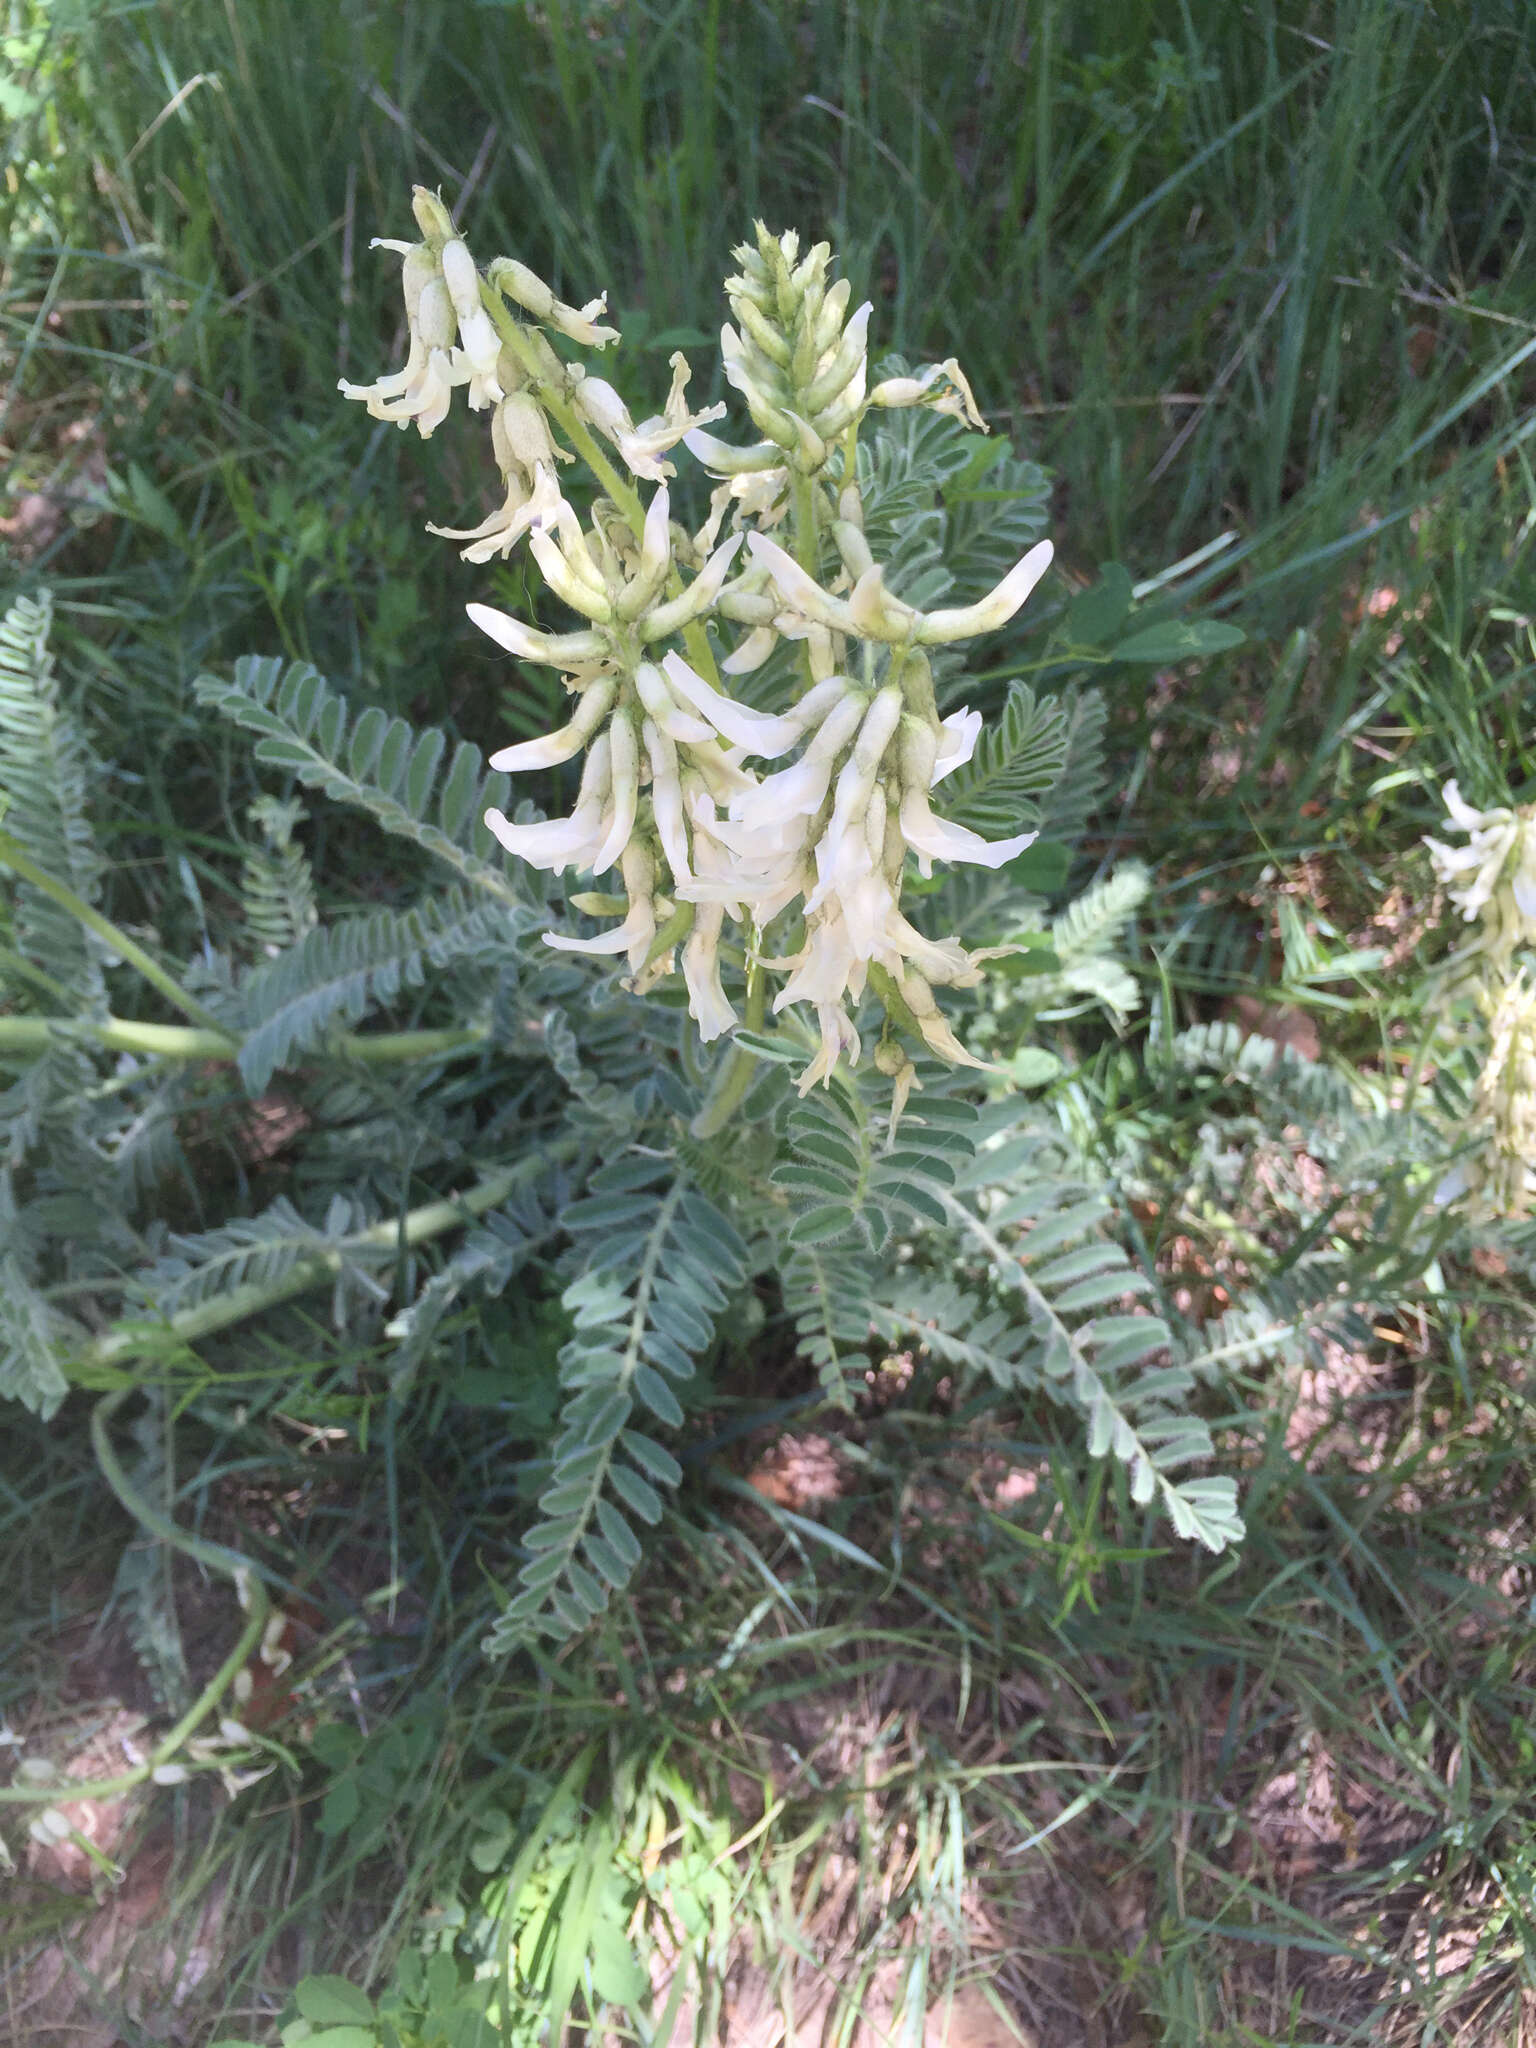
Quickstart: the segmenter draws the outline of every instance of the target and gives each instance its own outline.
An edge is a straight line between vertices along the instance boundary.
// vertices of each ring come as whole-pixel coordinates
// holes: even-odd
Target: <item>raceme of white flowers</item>
[[[1519,1218],[1529,1212],[1536,1193],[1536,988],[1513,962],[1517,949],[1536,945],[1536,805],[1478,811],[1466,804],[1454,779],[1442,790],[1450,828],[1468,837],[1465,848],[1426,837],[1435,874],[1465,921],[1477,927],[1469,943],[1451,957],[1454,985],[1463,986],[1470,977],[1488,1025],[1489,1049],[1475,1088],[1469,1124],[1472,1146],[1437,1187],[1436,1198],[1443,1203],[1465,1197],[1474,1216]]]
[[[1435,872],[1465,921],[1480,926],[1473,943],[1500,971],[1507,969],[1516,947],[1536,944],[1536,806],[1476,811],[1463,800],[1456,780],[1446,783],[1443,794],[1451,828],[1466,834],[1469,842],[1463,849],[1426,837]]]
[[[464,558],[483,563],[525,541],[547,584],[580,623],[554,634],[485,604],[468,605],[470,618],[514,658],[557,668],[573,703],[560,729],[494,754],[491,766],[516,773],[585,757],[571,815],[517,822],[492,809],[485,822],[508,851],[542,870],[617,877],[622,893],[586,892],[571,899],[580,912],[619,919],[591,936],[546,932],[551,948],[621,958],[638,991],[680,968],[701,1038],[716,1040],[742,1021],[721,977],[725,959],[745,967],[748,1022],[762,1015],[769,973],[781,977],[771,1008],[809,1007],[820,1046],[801,1076],[801,1092],[861,1055],[853,1011],[869,986],[888,1017],[877,1059],[904,1097],[913,1069],[892,1034],[904,1033],[947,1061],[977,1064],[953,1035],[933,990],[977,984],[987,955],[918,932],[900,908],[908,855],[926,877],[936,861],[1002,866],[1032,842],[1032,831],[991,843],[934,810],[942,779],[970,759],[983,721],[968,709],[940,718],[926,649],[996,631],[1018,612],[1052,561],[1050,542],[1036,545],[979,604],[922,613],[890,593],[865,538],[855,452],[860,424],[872,408],[924,405],[982,427],[970,389],[954,360],[868,386],[868,302],[849,313],[847,281],[829,281],[830,249],[759,228],[725,287],[735,322],[721,329],[724,369],[761,439],[735,446],[706,431],[727,409],[688,410],[689,367],[679,353],[662,413],[636,424],[612,385],[556,352],[548,331],[598,350],[618,336],[597,322],[606,300],[567,307],[524,265],[501,258],[480,272],[438,198],[418,187],[413,207],[423,240],[376,244],[400,253],[409,342],[405,367],[366,386],[340,385],[375,417],[431,435],[461,388],[472,410],[487,411],[503,500],[480,524],[433,530],[463,543]],[[673,520],[668,485],[680,445],[716,480],[706,524],[691,536]],[[795,644],[794,700],[767,712],[730,693],[787,641]],[[561,470],[581,458],[600,488],[586,521],[562,494]]]

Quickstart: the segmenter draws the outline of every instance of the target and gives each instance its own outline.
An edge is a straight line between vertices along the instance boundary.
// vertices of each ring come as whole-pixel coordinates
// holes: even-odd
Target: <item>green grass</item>
[[[1328,1058],[1385,1080],[1413,1066],[1427,940],[1395,962],[1359,963],[1375,908],[1399,888],[1407,921],[1430,906],[1424,834],[1450,772],[1477,802],[1532,797],[1535,304],[1528,239],[1536,95],[1524,7],[1350,0],[1348,6],[811,4],[357,5],[192,4],[16,13],[40,86],[6,140],[0,435],[10,494],[86,492],[6,579],[56,590],[68,684],[112,782],[108,907],[126,926],[185,937],[237,870],[255,781],[246,752],[193,709],[191,676],[249,649],[312,659],[346,689],[488,741],[503,715],[461,608],[488,588],[420,528],[486,495],[471,445],[448,428],[426,448],[361,421],[333,390],[393,345],[392,269],[366,242],[402,230],[413,180],[442,185],[478,248],[519,253],[578,301],[605,287],[627,333],[615,381],[647,393],[674,345],[700,354],[723,312],[717,282],[753,216],[830,237],[910,358],[959,353],[991,418],[1056,474],[1052,530],[1073,581],[1116,559],[1140,578],[1229,533],[1235,537],[1181,588],[1250,631],[1249,646],[1149,689],[1143,669],[1106,675],[1118,774],[1086,858],[1139,851],[1162,877],[1141,937],[1158,1028],[1211,1017],[1238,990],[1308,1010]],[[382,1394],[373,1363],[294,1310],[245,1367],[248,1412],[192,1401],[163,1501],[191,1526],[261,1504],[272,1580],[315,1604],[306,1713],[282,1732],[303,1763],[244,1796],[238,1828],[172,1794],[174,1925],[228,1885],[220,1968],[194,2003],[196,2037],[270,2030],[285,1989],[312,1970],[386,1987],[398,1953],[510,1876],[529,1938],[526,2031],[576,1990],[558,1928],[661,1896],[644,1852],[661,1814],[664,1878],[701,1900],[699,2023],[719,1997],[727,1925],[780,1996],[802,1948],[842,1957],[855,2001],[919,1959],[914,2008],[966,1970],[966,1913],[984,1902],[1001,1947],[975,1953],[1043,2043],[1515,2043],[1533,2023],[1528,1457],[1529,1239],[1509,1233],[1499,1274],[1454,1250],[1389,1304],[1409,1341],[1350,1414],[1373,1456],[1298,1463],[1284,1447],[1277,1366],[1249,1362],[1217,1391],[1250,1536],[1220,1564],[1147,1550],[1144,1525],[1067,1440],[1004,1441],[980,1411],[937,1428],[931,1375],[855,1436],[850,1491],[808,1529],[739,1502],[729,1398],[656,1580],[565,1662],[489,1673],[478,1657],[486,1576],[506,1576],[531,1475],[516,1417]],[[123,1538],[71,1409],[52,1430],[17,1425],[0,1456],[0,1528],[15,1564],[0,1604],[0,1714],[56,1684],[48,1645],[114,1575]],[[1238,1104],[1171,1079],[1144,1046],[1077,1026],[1057,1113],[1093,1130],[1148,1214],[1149,1252],[1218,1258],[1230,1239],[1201,1154],[1201,1122],[1223,1116],[1251,1172],[1263,1149]],[[1278,1773],[1330,1769],[1378,1832],[1311,1811],[1337,1867],[1301,1877],[1256,1796]],[[1277,1268],[1362,1230],[1279,1202],[1242,1218]],[[369,855],[320,807],[313,851],[328,901],[349,901]],[[975,1496],[980,1440],[1051,1483],[1001,1515]],[[778,1383],[773,1331],[721,1376],[749,1416]],[[9,1938],[36,1938],[51,1903],[32,1894]],[[568,1813],[536,1826],[563,1774],[579,1767]],[[367,1737],[311,1741],[306,1714]],[[548,1361],[535,1301],[518,1339]]]

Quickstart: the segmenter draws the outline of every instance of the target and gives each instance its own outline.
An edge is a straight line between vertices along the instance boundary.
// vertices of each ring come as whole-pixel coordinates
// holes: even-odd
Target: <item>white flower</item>
[[[371,416],[403,427],[414,418],[422,438],[428,438],[448,412],[452,390],[469,379],[469,369],[455,367],[449,353],[456,325],[452,302],[440,273],[422,284],[411,320],[411,349],[405,369],[366,388],[342,380],[338,386],[344,396],[364,401]]]
[[[640,637],[647,643],[673,635],[713,606],[740,546],[738,534],[716,549],[700,572],[678,597],[652,607],[638,622]]]
[[[1431,838],[1425,838],[1437,876],[1466,921],[1481,920],[1484,927],[1479,944],[1499,967],[1506,967],[1518,946],[1536,944],[1536,805],[1477,812],[1462,799],[1455,779],[1445,784],[1443,796],[1452,827],[1469,835],[1467,847],[1453,847]]]
[[[955,770],[967,764],[973,756],[975,745],[983,724],[982,713],[963,708],[943,719],[941,724],[945,737],[939,741],[930,782],[930,787]]]
[[[651,794],[653,819],[674,883],[683,886],[693,881],[690,859],[683,793],[676,745],[671,737],[649,718],[642,723],[642,739],[651,768]]]
[[[478,627],[507,651],[520,658],[572,670],[600,661],[609,651],[603,634],[593,630],[565,635],[550,635],[529,627],[523,622],[490,606],[471,602],[466,607],[467,614]]]
[[[639,463],[653,463],[704,425],[725,417],[728,408],[722,403],[689,413],[684,395],[691,373],[685,358],[678,350],[669,359],[673,374],[671,386],[663,413],[647,419],[616,440],[621,456],[636,474],[650,474]]]
[[[726,908],[722,903],[699,904],[682,956],[683,972],[690,999],[690,1010],[698,1026],[702,1041],[708,1042],[734,1028],[738,1019],[726,996],[721,985],[718,946]]]
[[[797,1090],[802,1097],[819,1082],[828,1083],[839,1059],[846,1056],[850,1065],[856,1066],[861,1054],[861,1044],[858,1032],[840,1002],[817,1005],[817,1018],[822,1042],[818,1054],[797,1078]]]
[[[723,695],[700,677],[678,653],[667,654],[662,666],[674,695],[684,700],[727,741],[763,758],[773,758],[788,751],[800,737],[804,726],[792,713],[778,716],[759,712]]]
[[[564,534],[558,539],[546,529],[532,528],[529,535],[529,547],[549,587],[573,609],[599,624],[610,624],[615,616],[613,603],[601,575],[583,573],[591,558],[584,548],[574,548]]]
[[[612,792],[611,742],[606,732],[595,741],[588,754],[575,808],[570,818],[526,823],[512,823],[499,809],[487,809],[483,821],[507,851],[541,869],[557,872],[572,866],[580,871],[595,870],[599,854],[606,848],[613,827],[615,808]]]
[[[989,842],[970,829],[933,816],[924,789],[909,786],[903,793],[900,817],[905,840],[918,856],[920,874],[930,876],[934,859],[999,868],[1035,842],[1037,831],[1030,831],[1002,841]]]
[[[643,968],[657,929],[654,899],[655,865],[647,848],[633,841],[624,849],[622,868],[629,899],[628,913],[623,924],[591,938],[584,939],[550,931],[543,933],[543,943],[556,950],[593,955],[625,953],[632,973],[637,975]]]
[[[636,691],[656,727],[676,744],[693,745],[710,742],[716,738],[716,730],[706,719],[680,705],[661,670],[649,662],[640,662],[634,676]]]
[[[710,473],[719,477],[726,477],[777,470],[782,466],[782,450],[770,442],[763,442],[743,448],[734,447],[696,428],[683,436],[683,443]]]
[[[754,828],[789,832],[797,820],[809,819],[823,806],[836,762],[854,738],[870,700],[842,677],[834,679],[838,691],[805,751],[792,766],[765,777],[756,787],[730,800],[731,818]],[[810,711],[818,691],[811,691],[796,709],[800,715]]]
[[[686,411],[679,422],[663,416],[648,421],[638,430],[617,391],[602,378],[585,375],[574,385],[573,402],[581,416],[614,445],[626,465],[636,477],[662,482],[675,471],[658,457],[684,439],[691,428]],[[696,416],[700,419],[719,417],[724,408],[715,408]],[[674,379],[674,394],[680,393],[680,385]]]
[[[552,766],[571,758],[584,747],[614,706],[618,687],[616,678],[604,677],[591,684],[584,692],[575,715],[566,726],[540,738],[511,745],[492,755],[487,765],[494,770],[516,772]]]
[[[810,621],[859,637],[894,643],[941,644],[997,631],[1015,615],[1044,574],[1054,555],[1051,541],[1042,541],[1029,551],[987,596],[970,606],[921,613],[900,602],[884,589],[882,572],[877,564],[861,576],[846,601],[825,590],[782,548],[759,533],[748,534],[748,548],[758,564],[767,569],[787,606]]]
[[[957,1039],[934,999],[931,987],[918,971],[909,968],[898,977],[898,988],[901,999],[911,1013],[927,1046],[946,1063],[991,1071],[989,1064],[970,1053]]]
[[[978,408],[970,386],[956,359],[951,357],[940,364],[928,366],[913,376],[888,379],[877,385],[869,394],[869,403],[875,407],[899,407],[923,405],[935,411],[953,416],[985,433],[986,423]]]
[[[549,469],[536,468],[531,492],[526,487],[519,470],[506,470],[506,488],[502,506],[475,528],[462,530],[446,529],[429,523],[426,530],[438,536],[472,543],[460,551],[464,560],[481,564],[498,555],[508,556],[519,539],[533,527],[551,522],[561,501],[557,482]]]
[[[529,267],[514,259],[500,258],[491,264],[487,274],[492,287],[510,297],[538,320],[578,342],[601,349],[619,338],[618,329],[594,325],[596,317],[606,309],[606,294],[601,295],[578,310],[556,299],[552,291]]]
[[[481,302],[479,280],[472,256],[464,242],[456,238],[445,243],[440,255],[443,278],[457,319],[460,346],[469,375],[469,403],[476,411],[505,397],[497,376],[502,343],[488,314]]]

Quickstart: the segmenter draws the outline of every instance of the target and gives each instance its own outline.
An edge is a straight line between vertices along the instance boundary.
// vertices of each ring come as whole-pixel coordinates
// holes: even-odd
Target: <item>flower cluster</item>
[[[1442,790],[1450,826],[1468,838],[1465,847],[1426,837],[1435,874],[1466,922],[1478,926],[1471,942],[1451,955],[1447,979],[1453,990],[1471,988],[1488,1023],[1489,1049],[1474,1092],[1470,1123],[1473,1146],[1436,1188],[1436,1199],[1444,1204],[1464,1197],[1473,1216],[1519,1218],[1527,1213],[1536,1190],[1536,989],[1513,963],[1517,950],[1536,944],[1536,806],[1500,807],[1478,812],[1465,802],[1455,779]]]
[[[965,710],[940,718],[926,648],[998,630],[1024,603],[1052,560],[1049,542],[1034,547],[984,600],[924,613],[893,596],[865,539],[855,450],[859,425],[872,406],[930,405],[981,426],[968,385],[953,361],[868,387],[867,302],[849,315],[847,282],[829,282],[830,249],[759,231],[726,287],[735,319],[721,334],[725,369],[764,440],[736,449],[703,431],[725,408],[689,413],[681,355],[663,413],[636,425],[613,386],[558,357],[540,326],[601,347],[614,333],[592,324],[603,303],[566,308],[525,267],[502,258],[480,276],[437,199],[417,192],[421,245],[401,245],[411,354],[404,370],[369,387],[342,386],[378,417],[432,431],[461,385],[472,407],[488,407],[504,500],[479,526],[447,532],[474,562],[505,554],[524,537],[548,587],[581,622],[556,634],[479,603],[470,618],[516,659],[554,666],[574,701],[568,723],[492,756],[492,766],[515,773],[585,757],[571,814],[551,820],[486,815],[506,850],[548,872],[618,876],[623,894],[579,893],[576,909],[621,920],[593,936],[545,933],[555,949],[622,957],[637,989],[680,968],[701,1038],[715,1040],[740,1022],[721,969],[736,959],[746,968],[749,1015],[761,1014],[768,973],[783,975],[772,1009],[811,1008],[820,1045],[801,1077],[802,1091],[861,1054],[853,1007],[872,988],[894,1030],[951,1062],[971,1061],[941,1013],[934,987],[974,985],[988,956],[919,932],[900,908],[909,854],[926,877],[935,861],[1003,865],[1031,842],[1030,831],[993,843],[934,814],[933,790],[973,752],[981,716]],[[672,522],[666,456],[682,444],[719,480],[705,527],[691,537]],[[757,671],[787,642],[798,672],[791,703],[769,712],[731,695],[731,680]],[[561,492],[560,468],[580,454],[602,488],[585,521]],[[911,1062],[887,1038],[879,1062],[905,1093]],[[789,521],[792,549],[767,536]]]
[[[711,475],[723,480],[711,503],[715,527],[734,500],[738,520],[751,516],[763,530],[782,521],[791,507],[793,480],[821,477],[829,470],[842,437],[872,408],[924,405],[986,430],[969,385],[954,358],[928,367],[915,376],[886,379],[869,388],[867,338],[872,302],[864,301],[850,317],[848,280],[828,281],[831,246],[816,243],[802,259],[794,232],[776,238],[759,222],[755,242],[732,251],[741,268],[724,285],[736,322],[721,329],[721,353],[727,380],[744,398],[763,439],[746,447],[731,446],[696,427],[685,444]]]
[[[1490,1048],[1476,1085],[1470,1122],[1475,1147],[1451,1169],[1435,1192],[1442,1204],[1465,1196],[1474,1215],[1517,1219],[1527,1214],[1536,1195],[1536,989],[1521,970],[1496,993],[1486,990],[1482,1004],[1489,1023]]]
[[[1442,791],[1451,826],[1469,837],[1466,847],[1454,847],[1426,837],[1437,879],[1444,885],[1465,921],[1481,924],[1476,946],[1500,972],[1507,969],[1516,948],[1536,942],[1536,806],[1476,811],[1462,799],[1456,780],[1450,780]]]

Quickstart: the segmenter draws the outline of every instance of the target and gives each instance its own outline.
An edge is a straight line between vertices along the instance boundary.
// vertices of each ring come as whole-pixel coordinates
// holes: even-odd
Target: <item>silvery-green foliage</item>
[[[888,1078],[863,1067],[801,1097],[793,1082],[810,1042],[793,1020],[737,1035],[759,1058],[737,1120],[723,1139],[695,1135],[718,1059],[676,1000],[624,990],[606,965],[543,946],[553,885],[500,853],[481,820],[512,788],[469,743],[353,702],[307,665],[252,658],[195,685],[200,703],[249,734],[270,786],[255,820],[264,840],[229,893],[242,910],[182,972],[230,1034],[235,1057],[217,1069],[131,1058],[95,1108],[85,1098],[120,1063],[72,1024],[60,1025],[59,1052],[77,1067],[63,1124],[46,1055],[19,1073],[8,1136],[17,1163],[0,1282],[0,1389],[48,1412],[67,1384],[59,1364],[95,1341],[50,1304],[51,1281],[97,1273],[118,1357],[173,1360],[298,1297],[329,1293],[331,1319],[347,1343],[374,1347],[399,1403],[423,1396],[455,1361],[508,1357],[498,1336],[513,1289],[552,1280],[565,1325],[554,1430],[528,1449],[540,1475],[518,1573],[487,1641],[495,1652],[580,1630],[632,1581],[681,1478],[678,1455],[722,1344],[770,1305],[835,1405],[850,1406],[877,1345],[904,1333],[1018,1401],[1051,1399],[1083,1417],[1089,1452],[1124,1461],[1134,1492],[1207,1544],[1236,1534],[1230,1488],[1195,1471],[1210,1443],[1190,1411],[1201,1368],[1182,1339],[1151,1314],[1115,1229],[1111,1197],[1017,1148],[1018,1101],[924,1059],[899,1117]],[[991,945],[1031,933],[1053,962],[1055,997],[1131,999],[1109,959],[1141,886],[1134,874],[1108,877],[1065,913],[1049,914],[1102,779],[1102,704],[1014,684],[951,790],[954,816],[993,833],[1039,818],[1045,858],[936,880],[912,911],[934,938],[956,930]],[[1041,473],[924,412],[893,414],[860,444],[871,521],[924,590],[969,600],[1040,530]],[[78,754],[60,743],[37,615],[28,615],[7,684],[9,758],[29,761],[35,837],[88,894],[98,873]],[[168,1235],[158,1221],[166,1184],[187,1185],[177,1140],[192,1110],[226,1134],[257,1096],[292,1120],[281,1193],[230,1190],[226,1207]],[[338,904],[298,851],[299,793],[349,812],[388,854],[386,901]],[[105,1013],[113,979],[72,924],[41,921],[35,964],[69,990],[76,1019]],[[384,1028],[466,1031],[461,1054],[374,1067],[358,1056],[358,1038]],[[444,1213],[421,1243],[400,1241],[409,1204]],[[511,1173],[484,1214],[454,1207],[465,1191]]]
[[[562,1297],[575,1329],[559,1358],[560,1381],[567,1395],[535,1526],[528,1534],[518,1587],[486,1641],[489,1654],[506,1650],[530,1633],[575,1634],[605,1609],[613,1590],[627,1586],[643,1554],[636,1524],[653,1526],[663,1514],[660,1486],[675,1486],[681,1468],[655,1437],[685,1420],[676,1390],[693,1378],[696,1360],[711,1345],[717,1317],[747,1276],[748,1249],[721,1210],[655,1161],[629,1154],[592,1177],[594,1192],[566,1209],[562,1222],[587,1249],[583,1271]]]
[[[505,802],[511,778],[484,770],[480,751],[465,741],[451,748],[447,735],[432,727],[422,731],[372,705],[359,713],[310,665],[249,657],[237,663],[231,680],[203,674],[193,686],[199,701],[261,736],[255,749],[256,760],[292,774],[305,786],[322,790],[330,799],[365,810],[379,825],[449,864],[466,880],[510,905],[533,900],[512,882],[482,818],[485,809]]]
[[[307,856],[293,835],[307,814],[298,799],[281,800],[264,794],[249,807],[248,816],[261,832],[261,843],[248,847],[241,875],[246,924],[260,953],[272,957],[299,941],[318,921],[313,877]]]
[[[1062,1161],[1058,1135],[1026,1126],[980,1152],[947,1205],[967,1278],[940,1277],[918,1264],[875,1308],[875,1321],[892,1340],[914,1336],[945,1363],[1014,1391],[1042,1394],[1082,1414],[1090,1456],[1111,1456],[1127,1468],[1133,1503],[1160,1506],[1179,1534],[1219,1551],[1243,1533],[1232,1479],[1183,1469],[1210,1461],[1214,1450],[1208,1428],[1188,1407],[1196,1383],[1166,1321],[1144,1305],[1152,1283],[1115,1234],[1117,1218],[1112,1190],[1080,1177]]]
[[[88,786],[95,774],[81,729],[62,704],[53,658],[48,645],[52,614],[51,597],[45,592],[36,598],[18,597],[0,621],[0,792],[4,799],[3,828],[42,869],[91,905],[99,899],[102,863],[90,819]],[[99,943],[66,909],[24,880],[16,886],[11,917],[11,942],[23,957],[46,965],[47,974],[85,1011],[105,1007]]]
[[[1086,999],[1103,1004],[1114,1015],[1123,1018],[1140,1004],[1140,988],[1119,957],[1127,925],[1147,895],[1151,880],[1140,863],[1130,862],[1090,885],[1053,919],[1049,929],[1050,949],[1059,965],[1031,985],[1031,996],[1038,1007],[1055,1009]]]
[[[429,974],[467,956],[493,956],[511,935],[514,914],[455,889],[408,909],[356,914],[308,930],[285,951],[258,966],[242,986],[240,1070],[252,1094],[260,1094],[278,1068],[291,1068],[329,1032],[342,1029],[395,1000],[405,988],[421,987]]]

